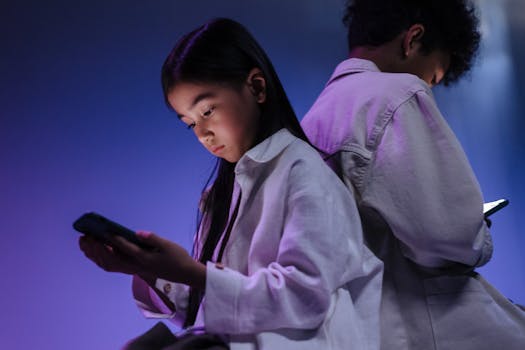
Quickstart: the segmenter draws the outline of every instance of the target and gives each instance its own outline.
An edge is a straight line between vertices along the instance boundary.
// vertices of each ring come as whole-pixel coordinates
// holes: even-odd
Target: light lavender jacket
[[[385,350],[468,349],[525,349],[525,315],[472,270],[488,262],[492,253],[492,240],[482,214],[483,198],[477,181],[461,146],[439,111],[429,87],[415,75],[383,73],[369,60],[350,59],[340,63],[317,100],[301,122],[310,140],[326,155],[326,160],[354,194],[360,211],[366,240],[370,248],[385,263],[381,312],[381,348]]]
[[[226,334],[232,350],[239,349],[379,349],[379,313],[382,264],[363,243],[361,224],[354,199],[342,183],[324,162],[315,150],[283,129],[248,151],[237,164],[235,170],[235,197],[242,193],[240,207],[223,259],[225,268],[208,262],[205,297],[199,311],[196,324],[205,326],[208,332]],[[187,286],[160,280],[155,285],[176,305],[174,313],[161,302],[155,292],[139,279],[134,279],[134,296],[147,317],[168,317],[180,325],[184,318],[188,292]]]

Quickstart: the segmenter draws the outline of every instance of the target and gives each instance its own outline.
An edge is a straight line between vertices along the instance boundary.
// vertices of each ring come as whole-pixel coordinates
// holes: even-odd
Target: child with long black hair
[[[207,333],[219,334],[232,349],[377,349],[379,299],[383,266],[364,245],[359,215],[352,195],[311,146],[303,132],[272,65],[263,50],[242,25],[229,19],[217,19],[208,22],[181,38],[167,58],[162,68],[162,85],[166,102],[195,134],[204,147],[219,158],[214,183],[204,192],[201,204],[202,215],[192,257],[180,246],[149,232],[138,232],[139,239],[155,249],[146,250],[117,237],[111,240],[111,248],[85,236],[81,238],[80,246],[87,256],[105,270],[134,275],[133,287],[135,297],[146,316],[170,318],[181,326],[203,327]]]

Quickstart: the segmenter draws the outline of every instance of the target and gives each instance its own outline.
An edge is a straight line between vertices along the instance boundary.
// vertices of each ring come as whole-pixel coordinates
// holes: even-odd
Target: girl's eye
[[[190,123],[192,124],[187,124],[186,126],[188,130],[190,130],[194,128],[196,124],[194,123]]]
[[[202,116],[204,118],[208,118],[212,116],[210,115],[212,115],[215,108],[216,107],[212,107],[210,108],[203,113]]]

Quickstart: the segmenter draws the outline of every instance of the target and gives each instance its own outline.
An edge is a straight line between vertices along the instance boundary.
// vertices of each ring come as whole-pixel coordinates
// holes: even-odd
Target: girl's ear
[[[407,30],[405,34],[402,42],[404,57],[407,57],[416,52],[420,50],[421,44],[421,40],[423,36],[425,31],[425,27],[421,24],[414,24]]]
[[[253,68],[249,73],[247,79],[247,83],[249,88],[251,92],[255,97],[257,103],[264,103],[266,100],[266,80],[262,71],[258,68]]]

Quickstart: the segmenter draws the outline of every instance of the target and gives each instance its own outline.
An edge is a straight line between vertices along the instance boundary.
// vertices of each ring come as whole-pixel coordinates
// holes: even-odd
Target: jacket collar
[[[350,58],[340,63],[336,68],[334,72],[331,77],[327,83],[327,85],[341,77],[349,74],[363,72],[368,71],[377,72],[381,72],[378,68],[372,61],[363,59],[355,58]]]
[[[281,129],[276,132],[246,152],[237,163],[235,170],[236,174],[241,172],[252,166],[248,164],[253,162],[258,163],[265,163],[269,162],[279,155],[295,138],[287,129]]]

